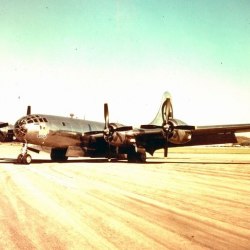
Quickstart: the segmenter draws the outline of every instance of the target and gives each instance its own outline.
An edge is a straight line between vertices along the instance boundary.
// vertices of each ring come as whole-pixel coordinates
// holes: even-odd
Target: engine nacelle
[[[110,123],[110,127],[108,128],[112,131],[111,132],[110,144],[117,147],[121,146],[125,144],[134,144],[135,142],[135,140],[133,134],[132,135],[130,131],[132,128],[131,126],[125,126],[121,124],[117,123]]]
[[[178,129],[173,129],[169,137],[169,141],[174,144],[184,144],[188,142],[192,139],[192,132],[190,130]],[[175,126],[186,125],[185,123],[179,120],[175,119],[171,119],[168,123],[174,128]]]

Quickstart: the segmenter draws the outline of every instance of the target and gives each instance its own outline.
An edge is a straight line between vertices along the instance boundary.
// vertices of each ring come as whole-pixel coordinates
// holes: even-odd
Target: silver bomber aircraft
[[[130,162],[135,162],[142,163],[146,162],[146,153],[153,155],[156,150],[160,149],[164,149],[164,156],[167,157],[168,153],[168,148],[173,147],[233,143],[237,142],[235,132],[250,132],[250,124],[225,125],[205,126],[191,126],[186,124],[182,121],[174,118],[171,96],[168,92],[164,92],[160,108],[154,120],[149,124],[140,126],[140,128],[135,128],[117,123],[109,123],[109,116],[108,105],[104,103],[104,123],[50,115],[36,114],[31,114],[30,105],[27,110],[27,115],[17,120],[13,128],[6,123],[0,123],[0,129],[5,127],[5,132],[1,132],[1,141],[8,140],[15,138],[19,141],[23,143],[21,152],[17,158],[17,163],[22,164],[30,164],[32,160],[31,155],[27,152],[32,151],[39,153],[41,151],[50,152],[51,161],[65,162],[70,157],[100,157],[122,159],[126,159]]]

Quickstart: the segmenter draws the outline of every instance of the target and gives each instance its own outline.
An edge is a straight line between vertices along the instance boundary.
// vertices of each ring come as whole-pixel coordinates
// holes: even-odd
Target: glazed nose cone
[[[15,123],[14,128],[14,133],[16,138],[21,141],[24,140],[26,135],[28,131],[27,126],[27,120],[23,118],[20,119]]]

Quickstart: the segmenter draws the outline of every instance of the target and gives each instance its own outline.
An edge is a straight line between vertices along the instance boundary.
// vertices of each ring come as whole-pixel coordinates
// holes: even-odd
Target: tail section
[[[168,98],[169,100],[170,98],[170,104],[171,102],[171,95],[170,93],[166,91],[163,95],[162,98],[159,110],[158,111],[158,112],[153,120],[150,124],[151,125],[153,125],[162,126],[162,125],[164,121],[165,120],[163,116],[164,116],[165,112],[164,107],[165,109],[165,104]],[[172,119],[173,117],[173,112],[172,103],[171,105],[169,115]]]

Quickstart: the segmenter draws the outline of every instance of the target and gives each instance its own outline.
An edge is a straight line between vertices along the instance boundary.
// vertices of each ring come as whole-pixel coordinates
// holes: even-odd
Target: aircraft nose
[[[23,140],[25,137],[27,133],[27,120],[25,119],[21,119],[17,121],[14,126],[14,133],[16,138],[20,140]]]

